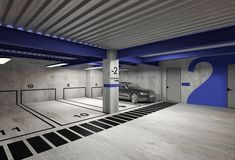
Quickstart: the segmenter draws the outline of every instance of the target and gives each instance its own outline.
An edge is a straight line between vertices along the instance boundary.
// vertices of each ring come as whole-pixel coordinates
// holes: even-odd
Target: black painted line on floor
[[[124,113],[127,114],[138,117],[138,118],[144,116],[143,114],[132,113],[131,111]]]
[[[99,127],[103,128],[104,129],[108,129],[112,127],[112,126],[107,125],[103,123],[96,121],[90,121],[92,122],[88,122]]]
[[[44,141],[41,137],[37,136],[32,138],[27,139],[28,142],[37,153],[45,152],[46,151],[52,149],[52,147]]]
[[[28,106],[27,106],[23,104],[20,104],[31,110],[37,113],[47,119],[48,119],[53,122],[60,126],[64,126],[80,122],[95,118],[101,117],[106,115],[105,113],[101,115],[97,116],[84,119],[80,120],[67,123],[63,124],[60,123],[48,117],[37,111],[36,111]],[[63,103],[74,106],[75,106],[77,105],[73,105],[73,104],[60,101],[55,100],[57,101],[55,102]],[[102,112],[95,110],[86,108],[84,109],[92,110],[97,112],[102,113]],[[83,108],[85,107],[81,107],[79,108]]]
[[[33,155],[32,153],[23,141],[19,141],[12,143],[8,144],[8,147],[11,153],[13,158],[15,159],[13,160],[19,160],[30,157]]]
[[[146,115],[152,112],[147,112],[135,111],[131,111],[128,113],[132,113],[140,115]]]
[[[112,117],[106,117],[105,119],[109,120],[120,123],[125,123],[127,121],[122,120]]]
[[[30,107],[25,105],[26,104],[20,104],[23,106],[30,110],[31,110],[42,116],[47,119],[57,124],[57,125],[62,126],[61,124],[50,118],[35,110]]]
[[[125,117],[118,115],[114,115],[113,117],[117,118],[128,121],[133,120],[133,119]]]
[[[139,118],[137,117],[139,116],[136,116],[124,113],[122,113],[118,115],[124,116],[130,118],[128,117],[135,119]]]
[[[103,130],[104,129],[101,129],[92,125],[88,124],[89,123],[86,123],[79,125],[94,132],[99,132]]]
[[[65,144],[68,143],[67,141],[55,133],[53,132],[49,132],[51,133],[43,134],[43,136],[55,146],[57,147]]]
[[[103,122],[110,125],[115,126],[119,125],[119,123],[116,123],[112,121],[110,121],[106,119],[98,119],[98,121]]]
[[[78,103],[74,101],[69,100],[65,100],[63,101],[59,101],[59,102],[71,105],[81,108],[90,110],[103,113],[102,111],[90,108],[78,105],[77,105]],[[77,103],[77,104],[73,104],[76,103]],[[66,101],[68,102],[65,102]],[[101,109],[102,109],[102,108],[101,107]]]
[[[74,127],[70,127],[68,128],[83,136],[88,136],[93,134],[93,133],[89,131],[78,126],[72,126]]]
[[[7,156],[3,147],[4,146],[0,146],[0,160],[8,160]]]
[[[91,107],[101,108],[102,110],[102,107],[100,106],[89,104],[86,103],[73,100],[66,100],[69,101],[76,103],[79,103],[84,105],[93,106]]]
[[[155,111],[159,109],[154,108],[142,108],[140,109],[135,110],[138,111]]]
[[[82,138],[82,137],[72,132],[67,129],[63,129],[56,131],[63,136],[71,141],[74,141],[79,139]]]

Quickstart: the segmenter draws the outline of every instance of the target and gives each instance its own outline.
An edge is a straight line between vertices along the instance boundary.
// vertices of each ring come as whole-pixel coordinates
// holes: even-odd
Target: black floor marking
[[[143,114],[139,115],[141,114],[134,113],[130,111],[125,113],[126,114],[128,114],[133,116],[140,117],[145,116]]]
[[[93,134],[93,133],[89,131],[78,126],[72,126],[74,127],[70,127],[70,129],[78,133],[83,136],[88,136]]]
[[[177,104],[175,103],[158,103],[160,104],[155,104],[141,108],[126,112],[115,115],[108,117],[92,121],[87,123],[81,124],[82,127],[76,126],[70,127],[68,128],[72,130],[79,134],[79,135],[76,134],[65,128],[57,131],[58,134],[54,133],[56,132],[51,132],[43,135],[46,139],[50,141],[53,145],[58,146],[68,143],[67,140],[66,140],[62,138],[67,138],[68,140],[73,141],[82,137],[78,135],[87,136],[94,134],[92,133],[94,132],[98,132],[104,130],[102,129],[107,129],[125,122],[130,121],[157,111],[171,106]],[[29,157],[33,155],[29,149],[25,144],[23,141],[20,141],[8,144],[8,147],[12,156],[14,160],[18,160],[23,159]],[[37,136],[32,138],[27,139],[27,140],[34,150],[38,153],[44,152],[45,151],[51,149],[51,146],[44,141],[41,137]],[[7,156],[3,147],[1,145],[0,147],[0,160],[7,160]],[[57,135],[60,134],[61,136]]]
[[[102,108],[102,106],[98,106],[90,104],[84,103],[85,102],[81,102],[74,100],[66,100],[69,101],[76,103],[80,103],[81,104],[90,106],[98,108]]]
[[[70,100],[66,100],[62,101],[59,101],[59,102],[71,105],[82,108],[94,111],[104,113],[102,111],[90,108],[78,105],[78,102]],[[99,109],[102,109],[102,107],[99,107]],[[74,104],[75,103],[77,104]],[[85,104],[84,103],[84,105],[85,105]]]
[[[88,124],[89,123],[86,123],[79,125],[94,132],[99,132],[103,130],[104,129],[101,129],[92,125]]]
[[[142,109],[138,109],[134,111],[143,111],[152,112],[150,111],[154,112],[158,110],[158,108],[140,108]]]
[[[119,123],[117,123],[110,121],[106,119],[101,119],[97,120],[105,123],[106,123],[110,125],[115,126],[119,125]]]
[[[79,139],[82,138],[82,137],[72,132],[67,129],[60,129],[62,130],[58,130],[57,132],[71,141],[74,141]]]
[[[127,113],[132,113],[140,115],[146,115],[153,112],[149,112],[137,111],[131,111]]]
[[[124,113],[123,113],[118,115],[124,116],[130,118],[128,117],[135,119],[139,117],[128,114]]]
[[[128,121],[133,120],[133,119],[121,116],[117,115],[115,115],[112,117],[117,118]]]
[[[108,118],[104,118],[115,122],[121,123],[125,123],[126,121],[118,119],[111,117],[106,117]]]
[[[27,140],[29,143],[37,153],[39,153],[52,149],[52,147],[44,141],[41,137],[37,136],[32,138],[27,139]]]
[[[7,156],[4,150],[3,146],[0,146],[0,160],[8,160]]]
[[[110,126],[105,124],[97,121],[90,121],[92,122],[88,122],[94,125],[98,126],[104,129],[107,129],[112,127]]]
[[[15,160],[19,160],[29,157],[33,155],[29,149],[28,148],[23,141],[20,141],[16,142],[8,144],[9,149],[14,159]]]
[[[65,144],[68,143],[67,141],[55,133],[53,132],[52,132],[42,135],[48,140],[55,146],[57,147]]]
[[[60,126],[64,126],[80,122],[95,118],[101,117],[107,114],[105,114],[105,113],[101,115],[96,116],[82,119],[82,120],[73,121],[68,123],[62,124],[43,114],[38,111],[35,110],[30,107],[25,105],[26,104],[20,104],[23,106],[30,110],[31,110],[42,116],[51,121],[55,123]],[[77,106],[75,105],[70,103],[62,102],[64,101],[59,101],[55,100],[56,102],[61,103],[68,104],[66,105]],[[93,111],[99,112],[100,114],[100,111],[94,110]],[[85,109],[92,110],[92,109],[85,108]],[[83,108],[85,107],[81,107],[79,108]],[[78,105],[77,107],[79,107]]]

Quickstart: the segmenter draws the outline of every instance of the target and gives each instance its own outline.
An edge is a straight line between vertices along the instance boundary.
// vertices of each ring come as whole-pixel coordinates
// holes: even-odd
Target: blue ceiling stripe
[[[200,47],[205,46],[218,44],[232,42],[230,41],[235,41],[235,26],[228,26],[230,27],[226,27],[219,29],[203,32],[184,36],[167,40],[165,40],[153,43],[142,45],[124,49],[118,50],[118,56],[119,58],[126,57],[133,57],[146,55],[159,53],[173,51],[192,48]]]
[[[154,62],[159,61],[168,60],[184,58],[198,57],[209,56],[221,55],[222,54],[235,53],[235,46],[229,46],[225,47],[221,47],[217,48],[207,49],[196,51],[183,52],[174,54],[170,54],[166,55],[156,56],[145,58],[143,58],[143,62],[146,63]]]
[[[59,39],[45,36],[18,30],[0,26],[0,43],[23,47],[26,48],[38,49],[43,50],[57,52],[63,53],[65,57],[67,54],[71,54],[85,56],[90,56],[94,57],[105,58],[106,56],[106,50],[103,49],[90,46],[83,45],[78,43],[71,42]]]

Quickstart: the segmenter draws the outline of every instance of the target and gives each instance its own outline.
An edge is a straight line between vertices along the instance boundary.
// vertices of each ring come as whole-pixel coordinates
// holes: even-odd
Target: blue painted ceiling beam
[[[136,57],[125,57],[118,59],[121,61],[119,62],[124,62],[138,64],[142,64],[143,62],[142,58]]]
[[[45,36],[18,30],[10,28],[0,26],[0,44],[7,44],[13,46],[17,46],[30,49],[36,49],[54,52],[63,53],[65,57],[67,54],[72,55],[88,56],[92,57],[105,58],[106,56],[106,50],[103,49],[90,46],[83,45],[81,44],[68,41],[50,37]]]
[[[129,48],[118,50],[118,56],[119,58],[128,57],[133,57],[160,53],[179,50],[193,48],[205,46],[218,44],[231,42],[235,40],[235,26],[229,26],[231,27],[227,27],[219,29],[188,35],[180,37],[167,40],[165,40],[153,43],[142,45]]]
[[[157,56],[145,58],[143,58],[143,62],[145,63],[160,62],[158,61],[169,60],[175,59],[188,58],[196,57],[211,56],[215,56],[225,54],[235,53],[235,46],[227,46],[225,47],[221,47],[217,48],[207,49],[195,51],[183,52],[172,54]]]

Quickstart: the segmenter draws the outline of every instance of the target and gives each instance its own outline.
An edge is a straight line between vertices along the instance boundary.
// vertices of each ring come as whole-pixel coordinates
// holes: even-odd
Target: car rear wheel
[[[131,102],[134,103],[138,103],[139,99],[138,95],[136,94],[132,94],[131,97]]]

